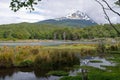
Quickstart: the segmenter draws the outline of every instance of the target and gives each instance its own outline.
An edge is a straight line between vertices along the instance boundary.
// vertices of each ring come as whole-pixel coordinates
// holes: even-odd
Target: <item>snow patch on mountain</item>
[[[54,19],[56,20],[62,20],[67,19],[71,19],[84,20],[91,20],[91,18],[86,14],[80,11],[77,11],[71,14],[68,14],[67,16],[59,18]]]

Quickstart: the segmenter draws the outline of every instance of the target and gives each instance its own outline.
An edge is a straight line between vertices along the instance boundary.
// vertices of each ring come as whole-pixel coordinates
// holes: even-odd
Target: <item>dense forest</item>
[[[54,25],[48,24],[43,24],[27,23],[21,23],[19,24],[14,24],[4,25],[0,25],[0,38],[1,40],[5,39],[7,40],[24,39],[53,39],[64,40],[62,39],[70,40],[74,40],[87,39],[102,38],[111,37],[113,38],[118,36],[116,32],[111,26],[107,24],[103,25],[99,25],[93,26],[82,28],[67,26]],[[117,27],[116,27],[119,31],[120,29],[120,24],[116,24]]]

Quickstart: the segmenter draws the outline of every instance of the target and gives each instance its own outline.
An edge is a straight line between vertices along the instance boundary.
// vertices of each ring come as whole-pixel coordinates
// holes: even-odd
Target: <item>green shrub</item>
[[[90,60],[91,63],[103,63],[103,61],[97,60]]]
[[[82,77],[78,76],[66,76],[64,77],[63,77],[59,80],[82,80]]]
[[[98,45],[96,51],[97,49],[97,52],[101,54],[106,53],[106,48],[104,43],[102,42],[101,41]]]
[[[68,76],[70,74],[68,72],[62,71],[51,71],[47,73],[47,75],[51,75],[58,76]]]
[[[120,80],[120,78],[119,74],[113,73],[97,73],[95,74],[91,74],[89,75],[89,79],[87,80]]]
[[[29,67],[33,66],[33,62],[30,60],[25,60],[22,62],[20,62],[19,67]]]

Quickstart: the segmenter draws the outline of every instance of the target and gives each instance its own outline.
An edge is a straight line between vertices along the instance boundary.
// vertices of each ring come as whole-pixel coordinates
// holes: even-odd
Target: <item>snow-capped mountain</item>
[[[58,20],[69,19],[73,19],[86,20],[90,20],[90,17],[86,14],[80,11],[76,11],[75,13],[69,14],[65,17],[57,18],[55,19]]]
[[[76,12],[69,14],[64,17],[52,19],[41,21],[36,23],[50,24],[60,25],[69,26],[79,27],[83,27],[90,26],[98,24],[97,23],[91,19],[88,15],[80,11],[76,11]]]
[[[72,19],[80,19],[83,20],[81,19],[86,20],[90,20],[90,18],[88,17],[89,16],[84,13],[79,11],[78,11],[72,14],[67,15],[67,18]]]

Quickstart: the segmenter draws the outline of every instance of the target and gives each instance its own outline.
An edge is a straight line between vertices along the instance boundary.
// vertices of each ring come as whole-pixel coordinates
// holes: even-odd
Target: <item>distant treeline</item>
[[[0,25],[0,37],[1,41],[3,39],[9,40],[16,39],[53,39],[64,40],[62,39],[70,40],[74,40],[87,39],[100,38],[107,37],[111,37],[113,38],[118,36],[115,30],[107,24],[103,25],[98,25],[89,27],[81,28],[76,27],[62,26],[58,25],[42,24],[26,23],[19,23],[21,24],[16,24],[4,25]],[[120,29],[120,24],[116,24],[117,27],[116,27],[119,31]]]

